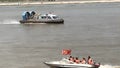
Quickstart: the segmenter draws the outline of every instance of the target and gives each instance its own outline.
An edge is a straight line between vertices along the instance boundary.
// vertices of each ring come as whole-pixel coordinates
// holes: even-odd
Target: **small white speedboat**
[[[71,62],[70,61],[66,59],[62,59],[61,61],[57,61],[45,62],[44,63],[49,66],[55,68],[82,68],[80,67],[85,68],[99,68],[100,64],[96,64],[92,65],[88,64],[79,64]]]

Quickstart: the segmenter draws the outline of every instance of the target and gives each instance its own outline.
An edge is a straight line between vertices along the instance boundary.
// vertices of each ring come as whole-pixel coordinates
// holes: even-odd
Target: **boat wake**
[[[4,20],[0,21],[0,24],[20,24],[19,21],[12,19],[7,19],[9,20]]]
[[[98,68],[120,68],[120,66],[116,66],[108,65],[102,65]]]

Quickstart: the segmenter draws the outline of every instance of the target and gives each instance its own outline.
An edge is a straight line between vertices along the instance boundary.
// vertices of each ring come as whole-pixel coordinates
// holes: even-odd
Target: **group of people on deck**
[[[73,62],[78,64],[82,63],[80,64],[87,64],[85,63],[90,64],[92,64],[90,65],[94,64],[94,62],[90,56],[89,55],[87,60],[83,57],[81,60],[77,58],[79,57],[74,57],[70,56],[69,59],[70,62]]]
[[[37,19],[38,16],[35,11],[29,11],[31,12],[26,11],[22,13],[22,16],[23,20],[28,20],[33,19]]]

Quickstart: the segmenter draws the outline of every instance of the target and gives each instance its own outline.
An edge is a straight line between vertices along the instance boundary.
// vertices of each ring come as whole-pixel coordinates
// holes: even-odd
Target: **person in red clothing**
[[[84,57],[81,62],[82,64],[86,64],[86,59]]]
[[[94,62],[90,56],[88,56],[88,61],[87,59],[88,64],[94,64]]]
[[[80,61],[77,56],[75,59],[75,61],[78,65],[80,62]]]
[[[74,62],[74,57],[70,56],[69,58],[69,62],[70,61]]]
[[[72,56],[70,56],[69,58],[70,62],[72,60]]]

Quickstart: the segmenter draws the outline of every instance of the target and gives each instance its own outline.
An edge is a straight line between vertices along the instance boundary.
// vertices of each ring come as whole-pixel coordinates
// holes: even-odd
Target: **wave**
[[[116,66],[108,65],[102,65],[98,68],[120,68],[120,66]]]
[[[0,24],[20,24],[20,22],[16,20],[12,19],[7,19],[9,20],[4,20],[0,21]]]

